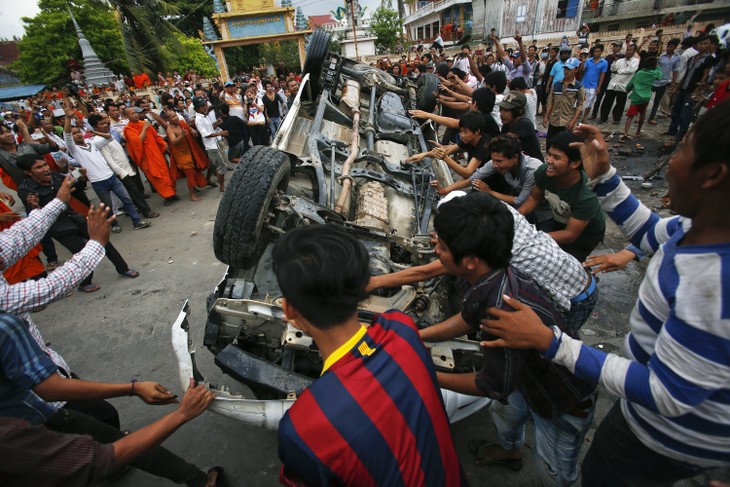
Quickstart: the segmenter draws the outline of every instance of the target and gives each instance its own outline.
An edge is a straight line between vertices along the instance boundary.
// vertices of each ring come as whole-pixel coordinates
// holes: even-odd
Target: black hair
[[[435,70],[435,74],[439,75],[438,76],[446,78],[448,76],[449,72],[449,68],[447,63],[443,62],[438,64]]]
[[[558,52],[560,51],[560,47],[558,46],[552,46],[549,50],[554,52]]]
[[[603,44],[597,44],[592,47],[590,52],[593,53],[595,49],[599,48],[602,52],[606,49],[605,48]]]
[[[91,127],[95,128],[102,119],[103,119],[100,114],[95,113],[88,116],[88,122],[91,126]]]
[[[450,70],[450,72],[456,75],[459,79],[463,79],[466,75],[466,73],[462,70],[460,68],[452,67]]]
[[[229,115],[230,111],[230,107],[228,104],[224,103],[222,104],[221,104],[219,108],[222,114],[227,115]]]
[[[479,73],[483,76],[481,77],[486,77],[492,70],[490,66],[486,64],[481,64],[478,68]]]
[[[698,38],[694,37],[691,36],[686,38],[681,41],[681,45],[683,49],[687,49],[692,46],[697,43],[696,39]]]
[[[460,50],[466,49],[470,51],[471,51],[470,45],[466,44],[465,44],[460,47]]]
[[[643,69],[647,69],[652,70],[656,68],[657,66],[657,58],[654,56],[649,56],[644,59]]]
[[[473,132],[477,132],[484,133],[485,127],[484,116],[480,113],[469,111],[463,117],[459,119],[459,128],[464,128],[469,130]]]
[[[344,322],[357,312],[358,303],[367,297],[365,289],[370,278],[369,257],[366,249],[356,238],[334,225],[308,225],[289,232],[280,237],[272,250],[273,269],[283,296],[301,315],[317,328],[326,329]]]
[[[702,42],[709,39],[709,36],[705,34],[701,34],[695,38],[695,44]]]
[[[489,194],[481,192],[475,192],[454,199],[440,206],[434,220],[434,228],[440,239],[445,243],[453,257],[455,263],[460,263],[464,257],[473,256],[481,260],[494,269],[507,267],[511,258],[514,236],[514,218],[503,203]]]
[[[730,160],[730,126],[727,122],[730,118],[730,102],[725,101],[719,104],[715,107],[707,111],[695,124],[691,129],[693,147],[695,159],[693,166],[697,167],[706,164],[717,162],[723,162],[727,165]]]
[[[419,73],[425,73],[427,68],[426,69],[426,65],[421,63],[422,64],[419,64],[415,67],[418,69]]]
[[[570,131],[566,130],[559,133],[547,140],[546,145],[546,150],[553,148],[565,153],[570,162],[578,161],[582,161],[580,150],[579,148],[570,147],[570,144],[583,141],[583,139],[575,135]]]
[[[498,94],[502,94],[507,86],[507,81],[505,73],[501,71],[493,71],[485,77],[484,82],[486,85],[490,85],[494,87],[494,91]]]
[[[496,98],[494,91],[488,88],[478,88],[472,92],[472,102],[476,103],[477,109],[480,113],[485,114],[489,114],[493,111]]]
[[[30,171],[37,161],[44,161],[43,156],[36,154],[26,154],[16,157],[16,165],[20,170],[25,171]]]
[[[719,38],[717,35],[711,34],[712,35],[708,35],[708,39],[710,40],[711,44],[715,45],[719,45]]]
[[[273,84],[270,80],[266,79],[263,83],[263,87],[265,88],[270,85],[274,85]]]
[[[160,96],[160,100],[162,104],[165,104],[166,103],[174,97],[169,93],[165,92],[163,92]]]
[[[134,106],[136,107],[140,107],[143,102],[144,104],[144,98],[139,98],[135,101]]]
[[[510,83],[510,86],[511,90],[523,90],[528,88],[525,78],[521,76],[515,78],[514,77]]]
[[[667,43],[667,45],[672,45],[676,46],[680,44],[680,42],[681,42],[679,38],[671,38]]]
[[[510,159],[517,155],[520,155],[522,151],[522,146],[521,142],[517,137],[502,136],[493,137],[488,146],[488,152],[493,153],[498,153]]]

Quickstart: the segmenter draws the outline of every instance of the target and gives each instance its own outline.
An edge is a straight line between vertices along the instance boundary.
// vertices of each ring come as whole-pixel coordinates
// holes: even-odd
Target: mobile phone
[[[82,175],[79,169],[80,168],[76,168],[72,170],[71,174],[74,178],[78,180]]]
[[[38,132],[34,132],[31,134],[31,138],[34,140],[40,140],[44,138],[44,136],[42,133]]]

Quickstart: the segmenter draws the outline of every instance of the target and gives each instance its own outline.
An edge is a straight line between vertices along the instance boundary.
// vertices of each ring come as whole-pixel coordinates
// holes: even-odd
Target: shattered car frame
[[[273,429],[296,398],[321,372],[322,360],[313,340],[286,322],[281,307],[281,294],[272,270],[271,247],[277,236],[304,224],[336,224],[357,237],[369,251],[371,274],[380,275],[431,262],[435,258],[429,235],[437,195],[430,181],[437,180],[445,186],[453,181],[444,161],[427,159],[421,164],[404,163],[410,155],[429,150],[424,130],[406,111],[411,108],[433,109],[433,91],[439,80],[425,74],[415,82],[328,52],[329,33],[317,30],[309,43],[301,87],[270,148],[258,145],[245,154],[236,168],[220,203],[214,229],[215,256],[229,267],[209,298],[203,345],[215,355],[215,364],[225,373],[249,387],[255,398],[232,393],[224,387],[215,388],[216,398],[209,410],[248,424]],[[409,286],[377,290],[359,306],[359,319],[369,324],[377,314],[396,308],[410,315],[419,327],[432,325],[455,313],[453,283],[447,276]],[[469,372],[480,359],[478,342],[461,339],[428,344],[436,368],[443,371]],[[186,388],[190,378],[205,380],[195,366],[195,350],[189,339],[189,306],[187,302],[172,328],[172,341],[178,362],[181,384]],[[490,400],[441,390],[451,422],[467,416],[488,404]]]

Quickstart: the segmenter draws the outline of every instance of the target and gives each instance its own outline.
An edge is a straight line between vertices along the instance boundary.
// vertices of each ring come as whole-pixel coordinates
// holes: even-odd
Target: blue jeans
[[[281,124],[281,118],[279,117],[270,117],[269,120],[269,126],[271,133],[272,139],[276,134]]]
[[[578,332],[591,314],[596,304],[599,294],[597,285],[593,293],[593,294],[579,302],[571,302],[571,306],[570,311],[562,313],[567,329],[574,337],[579,337]],[[596,279],[594,276],[592,279]]]
[[[594,438],[581,466],[583,485],[594,487],[627,485],[632,486],[637,485],[649,487],[670,486],[680,480],[696,476],[706,469],[669,458],[654,451],[642,443],[630,429],[621,411],[620,400],[617,400],[596,431]]]
[[[543,486],[572,486],[578,478],[578,459],[585,435],[591,424],[594,416],[596,393],[591,394],[586,400],[591,399],[593,404],[585,412],[587,417],[583,418],[565,413],[555,419],[538,416],[531,411],[523,396],[518,390],[509,395],[507,406],[495,401],[491,403],[490,413],[497,432],[498,442],[501,447],[511,451],[522,447],[525,437],[525,424],[531,417],[534,423],[534,451],[538,475]]]
[[[99,198],[108,208],[112,209],[111,194],[112,192],[122,201],[125,212],[131,218],[134,225],[137,225],[141,220],[137,211],[126,189],[117,176],[113,176],[108,179],[91,183],[92,187]]]

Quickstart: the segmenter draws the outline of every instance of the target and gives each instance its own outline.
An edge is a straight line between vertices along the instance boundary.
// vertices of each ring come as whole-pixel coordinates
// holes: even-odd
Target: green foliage
[[[370,24],[370,30],[376,37],[376,48],[379,53],[392,52],[395,48],[400,30],[400,24],[398,12],[394,10],[388,5],[382,3],[377,10],[372,13]]]
[[[219,73],[213,60],[204,49],[200,40],[192,37],[188,37],[181,33],[175,33],[174,36],[182,48],[180,51],[172,50],[165,46],[162,49],[162,53],[165,59],[168,72],[169,71],[177,70],[182,73],[192,69],[199,75],[207,77],[213,77],[218,75]]]
[[[46,83],[54,85],[67,84],[70,80],[70,72],[67,64],[70,59],[82,60],[79,44],[67,7],[71,8],[82,30],[101,60],[115,73],[128,71],[119,28],[113,12],[106,3],[95,0],[40,0],[39,5],[40,11],[36,17],[21,19],[25,24],[26,32],[19,44],[20,54],[18,59],[11,67],[25,83]]]
[[[258,64],[259,54],[259,45],[245,45],[243,46],[237,46],[226,48],[224,48],[224,53],[228,70],[231,75],[249,71],[251,67]]]
[[[300,64],[297,42],[293,41],[280,42],[276,41],[259,45],[259,58],[262,64],[271,64],[278,68],[298,68]]]
[[[210,16],[213,11],[213,0],[168,0],[168,3],[173,6],[178,10],[178,14],[170,19],[172,23],[186,35],[190,37],[199,37],[197,32],[202,31],[203,19],[206,16]]]

